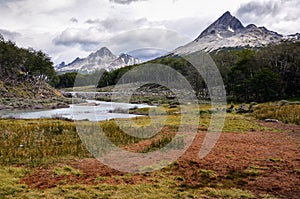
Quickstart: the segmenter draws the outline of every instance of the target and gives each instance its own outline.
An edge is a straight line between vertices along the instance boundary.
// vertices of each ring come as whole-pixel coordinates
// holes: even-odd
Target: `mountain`
[[[231,15],[230,12],[227,11],[216,21],[212,24],[200,34],[200,36],[196,39],[197,41],[202,38],[208,35],[215,34],[221,34],[224,36],[231,36],[235,33],[234,32],[244,29],[244,27],[240,21],[236,18]]]
[[[300,33],[296,33],[296,34],[289,35],[284,38],[287,40],[296,41],[300,41]]]
[[[174,50],[172,53],[182,55],[202,50],[209,52],[220,49],[225,48],[238,48],[249,47],[253,48],[266,46],[272,43],[279,43],[285,39],[292,40],[300,40],[299,33],[294,35],[284,36],[273,31],[271,31],[264,27],[258,27],[253,24],[251,24],[245,27],[243,25],[236,17],[232,16],[230,12],[227,11],[218,19],[207,28],[193,41]]]
[[[81,58],[77,57],[75,60],[68,64],[67,65],[63,62],[55,67],[57,72],[61,73],[74,72],[87,73],[91,73],[97,70],[104,69],[108,71],[114,70],[122,67],[137,64],[142,63],[142,61],[127,54],[122,53],[121,55],[117,56],[112,53],[108,48],[104,47],[103,47],[97,51],[92,53],[85,58]]]

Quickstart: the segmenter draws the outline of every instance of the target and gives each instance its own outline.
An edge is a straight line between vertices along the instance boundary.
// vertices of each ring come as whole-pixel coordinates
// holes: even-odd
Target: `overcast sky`
[[[62,61],[70,62],[77,57],[84,57],[103,46],[109,47],[116,56],[123,52],[134,52],[138,49],[146,49],[153,53],[157,50],[165,50],[169,51],[194,39],[209,25],[218,18],[226,11],[230,11],[235,16],[245,25],[253,23],[259,26],[264,26],[271,30],[284,34],[292,34],[300,31],[300,0],[294,0],[172,0],[0,0],[0,33],[7,39],[14,41],[20,46],[29,47],[46,52],[56,64]]]

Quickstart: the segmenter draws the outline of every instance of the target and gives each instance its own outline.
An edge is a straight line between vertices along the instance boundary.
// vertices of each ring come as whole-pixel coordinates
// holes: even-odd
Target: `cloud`
[[[3,29],[0,29],[0,33],[4,38],[5,39],[13,41],[15,41],[17,37],[20,37],[21,35],[20,33],[16,32]]]
[[[266,26],[269,30],[274,30],[282,34],[290,34],[295,32],[295,30],[300,30],[300,11],[299,13],[300,1],[298,0],[263,0],[259,1],[255,0],[247,3],[242,4],[239,8],[236,13],[238,18],[242,20],[245,25],[250,24],[248,23],[253,23],[259,26]]]
[[[74,17],[72,17],[69,21],[73,23],[78,23],[78,19]]]
[[[101,20],[99,19],[89,19],[85,21],[85,23],[93,25],[93,24],[97,24],[101,23]]]
[[[140,29],[124,32],[108,40],[105,45],[115,52],[125,52],[132,51],[140,49],[151,48],[159,49],[169,51],[174,49],[180,45],[184,44],[190,41],[191,39],[177,32],[165,29],[159,28],[146,28],[144,29]]]
[[[279,13],[280,9],[280,1],[252,1],[245,4],[244,4],[238,9],[237,14],[240,15],[244,15],[263,16],[263,17],[267,15],[275,15]]]
[[[126,4],[129,4],[134,2],[145,1],[149,1],[147,0],[108,0],[111,2],[119,4],[124,4],[122,5]]]
[[[99,19],[88,19],[85,23],[96,27],[99,29],[105,30],[105,31],[117,33],[121,31],[126,31],[134,29],[138,29],[144,27],[148,27],[156,24],[149,22],[146,18],[132,19],[126,19],[118,17],[110,17],[103,20]]]
[[[60,45],[70,47],[78,46],[85,51],[89,51],[94,50],[97,45],[101,42],[100,35],[101,35],[99,31],[98,30],[93,28],[85,29],[68,28],[55,38],[53,39],[53,43],[58,46]]]

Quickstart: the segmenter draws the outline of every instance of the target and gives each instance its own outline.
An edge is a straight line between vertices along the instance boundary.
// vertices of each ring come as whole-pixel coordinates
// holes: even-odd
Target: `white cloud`
[[[96,44],[97,46],[101,41],[100,33],[97,29],[93,28],[85,29],[87,30],[81,29],[69,28],[65,30],[59,35],[53,41],[55,45],[61,45],[70,47],[78,45],[84,50],[85,50],[89,51],[94,50]]]
[[[20,33],[16,32],[3,29],[0,29],[0,34],[7,40],[15,41],[17,38],[18,37],[22,36],[21,35]]]
[[[269,0],[257,1],[259,0],[254,0],[247,3],[242,4],[237,11],[237,17],[241,19],[245,24],[253,23],[259,26],[264,26],[271,30],[277,31],[277,32],[285,34],[290,34],[295,33],[300,30],[300,14],[299,10],[300,6],[300,0],[277,0],[273,1]]]
[[[182,45],[190,41],[190,39],[184,35],[177,32],[165,29],[159,28],[148,28],[144,29],[140,29],[124,32],[109,39],[104,45],[108,46],[114,51],[119,53],[122,52],[126,52],[135,50],[140,49],[151,48],[162,49],[168,51],[175,49],[178,45]]]
[[[300,30],[300,13],[298,9],[300,5],[300,0],[263,0],[259,1],[245,0],[210,1],[206,0],[87,0],[12,0],[8,1],[0,0],[0,14],[6,17],[0,17],[0,28],[9,37],[16,40],[17,44],[26,47],[30,46],[34,48],[43,50],[53,57],[54,62],[64,61],[68,62],[78,56],[83,57],[105,44],[116,53],[145,47],[160,48],[169,50],[185,43],[189,39],[194,39],[211,23],[228,10],[237,15],[245,25],[252,23],[283,33],[294,33]]]
[[[143,1],[149,1],[147,0],[110,0],[108,1],[113,2],[119,4],[129,4],[134,2]]]
[[[78,23],[78,19],[74,17],[72,17],[69,21],[73,23]]]

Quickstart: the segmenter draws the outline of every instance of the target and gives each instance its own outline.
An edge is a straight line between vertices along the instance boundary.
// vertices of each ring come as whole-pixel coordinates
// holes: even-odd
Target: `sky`
[[[11,40],[21,47],[27,48],[29,47],[43,51],[49,55],[54,63],[57,64],[63,61],[69,63],[77,57],[85,57],[104,46],[110,49],[114,54],[127,53],[144,58],[146,53],[151,54],[172,50],[193,40],[208,26],[221,16],[224,12],[229,11],[240,20],[245,26],[251,23],[261,26],[285,35],[300,32],[300,0],[294,0],[171,0],[0,0],[0,32],[6,40]]]

